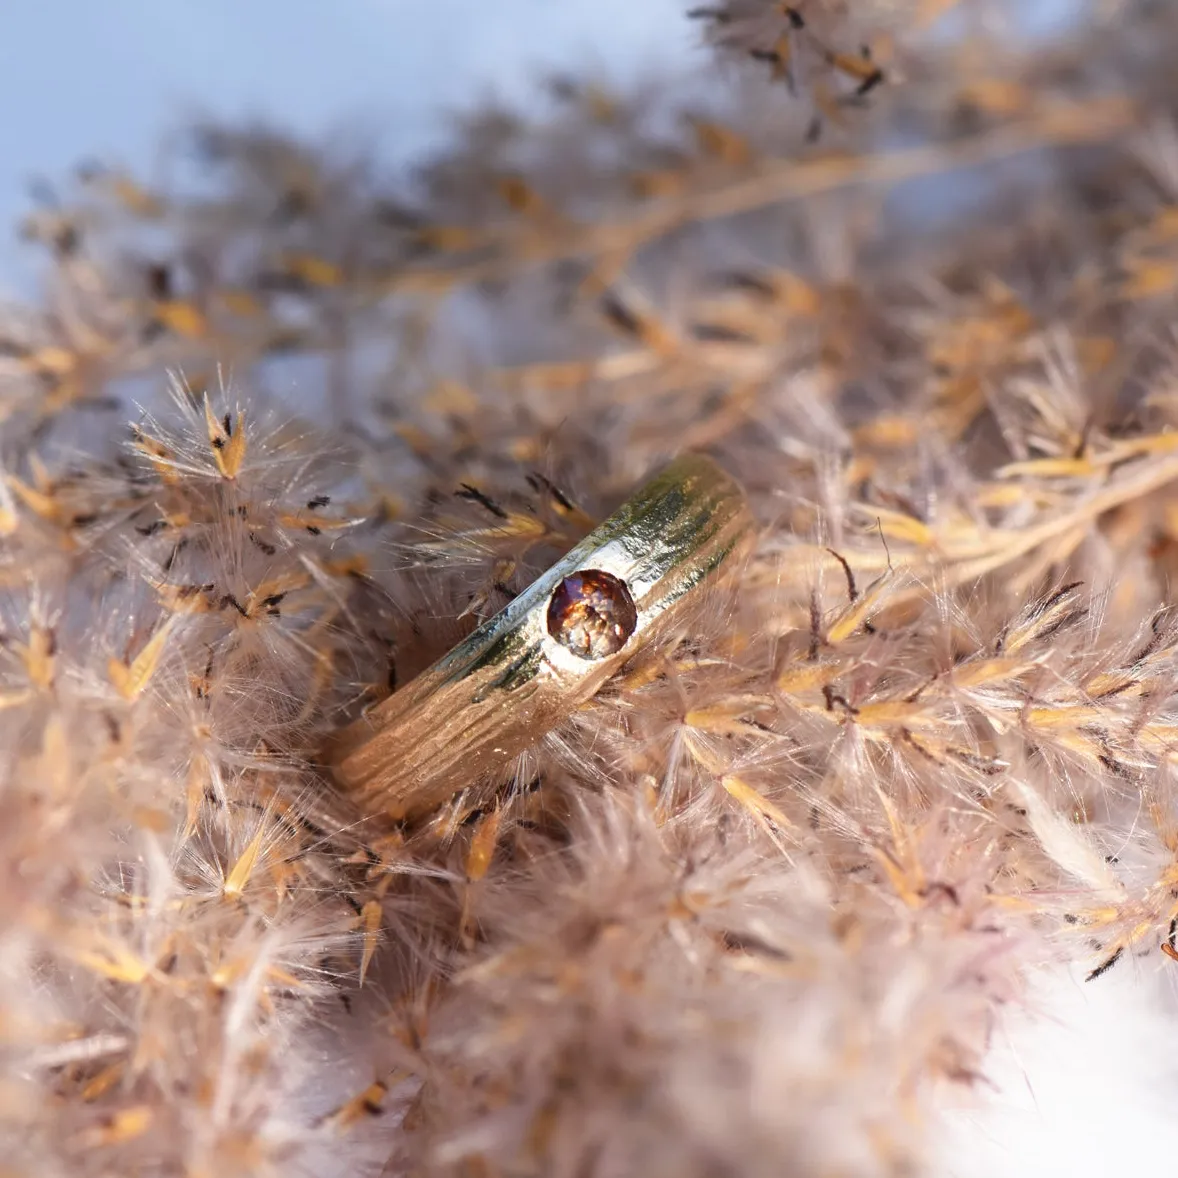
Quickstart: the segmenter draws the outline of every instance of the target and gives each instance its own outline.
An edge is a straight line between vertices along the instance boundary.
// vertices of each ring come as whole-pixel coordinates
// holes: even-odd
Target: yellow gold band
[[[419,817],[507,764],[594,695],[633,656],[666,631],[698,597],[698,590],[744,551],[752,534],[752,518],[742,489],[718,465],[702,455],[686,454],[669,464],[611,516],[507,605],[432,666],[347,728],[335,749],[335,781],[366,813],[397,819]]]

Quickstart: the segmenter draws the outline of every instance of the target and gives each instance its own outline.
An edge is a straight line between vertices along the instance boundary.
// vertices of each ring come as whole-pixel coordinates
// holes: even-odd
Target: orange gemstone
[[[597,660],[618,652],[635,630],[637,623],[637,610],[625,582],[609,573],[591,569],[578,572],[565,577],[552,594],[547,614],[547,627],[550,635],[578,657],[587,660]]]

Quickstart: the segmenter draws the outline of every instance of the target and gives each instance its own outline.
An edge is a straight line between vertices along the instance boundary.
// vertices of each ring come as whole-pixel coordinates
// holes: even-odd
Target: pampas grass
[[[1032,42],[1003,5],[730,3],[695,12],[715,64],[687,88],[628,92],[593,78],[559,80],[531,111],[473,111],[446,152],[404,177],[265,128],[200,126],[172,190],[93,166],[47,197],[25,229],[46,250],[41,301],[0,318],[0,782],[0,1037],[6,1170],[39,1175],[907,1175],[944,1173],[947,1109],[985,1106],[992,1049],[1045,965],[1073,969],[1095,988],[1127,970],[1178,970],[1176,545],[1174,56],[1178,19],[1166,4],[1091,5],[1067,36]],[[738,580],[715,591],[691,629],[630,668],[496,782],[476,782],[417,828],[376,826],[333,791],[323,754],[337,728],[411,678],[588,531],[659,461],[686,447],[708,448],[746,482],[762,532]],[[295,371],[300,404],[275,393]]]

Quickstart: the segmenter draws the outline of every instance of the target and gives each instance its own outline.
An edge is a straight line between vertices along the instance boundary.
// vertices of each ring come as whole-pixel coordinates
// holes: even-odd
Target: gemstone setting
[[[594,569],[585,569],[566,576],[552,593],[547,612],[547,628],[550,636],[577,657],[589,661],[601,660],[620,651],[637,627],[637,610],[626,583],[610,573]]]

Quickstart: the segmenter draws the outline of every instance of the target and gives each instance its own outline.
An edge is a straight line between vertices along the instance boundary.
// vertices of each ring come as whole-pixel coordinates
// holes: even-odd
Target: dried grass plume
[[[267,127],[196,126],[162,188],[96,163],[43,190],[23,229],[45,259],[38,299],[0,310],[0,1101],[5,1174],[60,1175],[814,1176],[943,1175],[937,1132],[946,1106],[985,1098],[989,1047],[1039,967],[1079,964],[1095,987],[1114,969],[1178,970],[1178,613],[1178,371],[1173,324],[1178,288],[1178,10],[1166,3],[1091,3],[1058,35],[1031,34],[1020,4],[730,0],[692,10],[709,64],[678,83],[561,76],[526,110],[472,109],[444,152],[392,175],[367,152],[314,146]],[[761,525],[756,553],[688,633],[626,672],[496,782],[477,782],[417,827],[374,830],[333,791],[321,758],[333,731],[413,676],[590,530],[657,463],[688,447],[707,450],[745,481]]]

